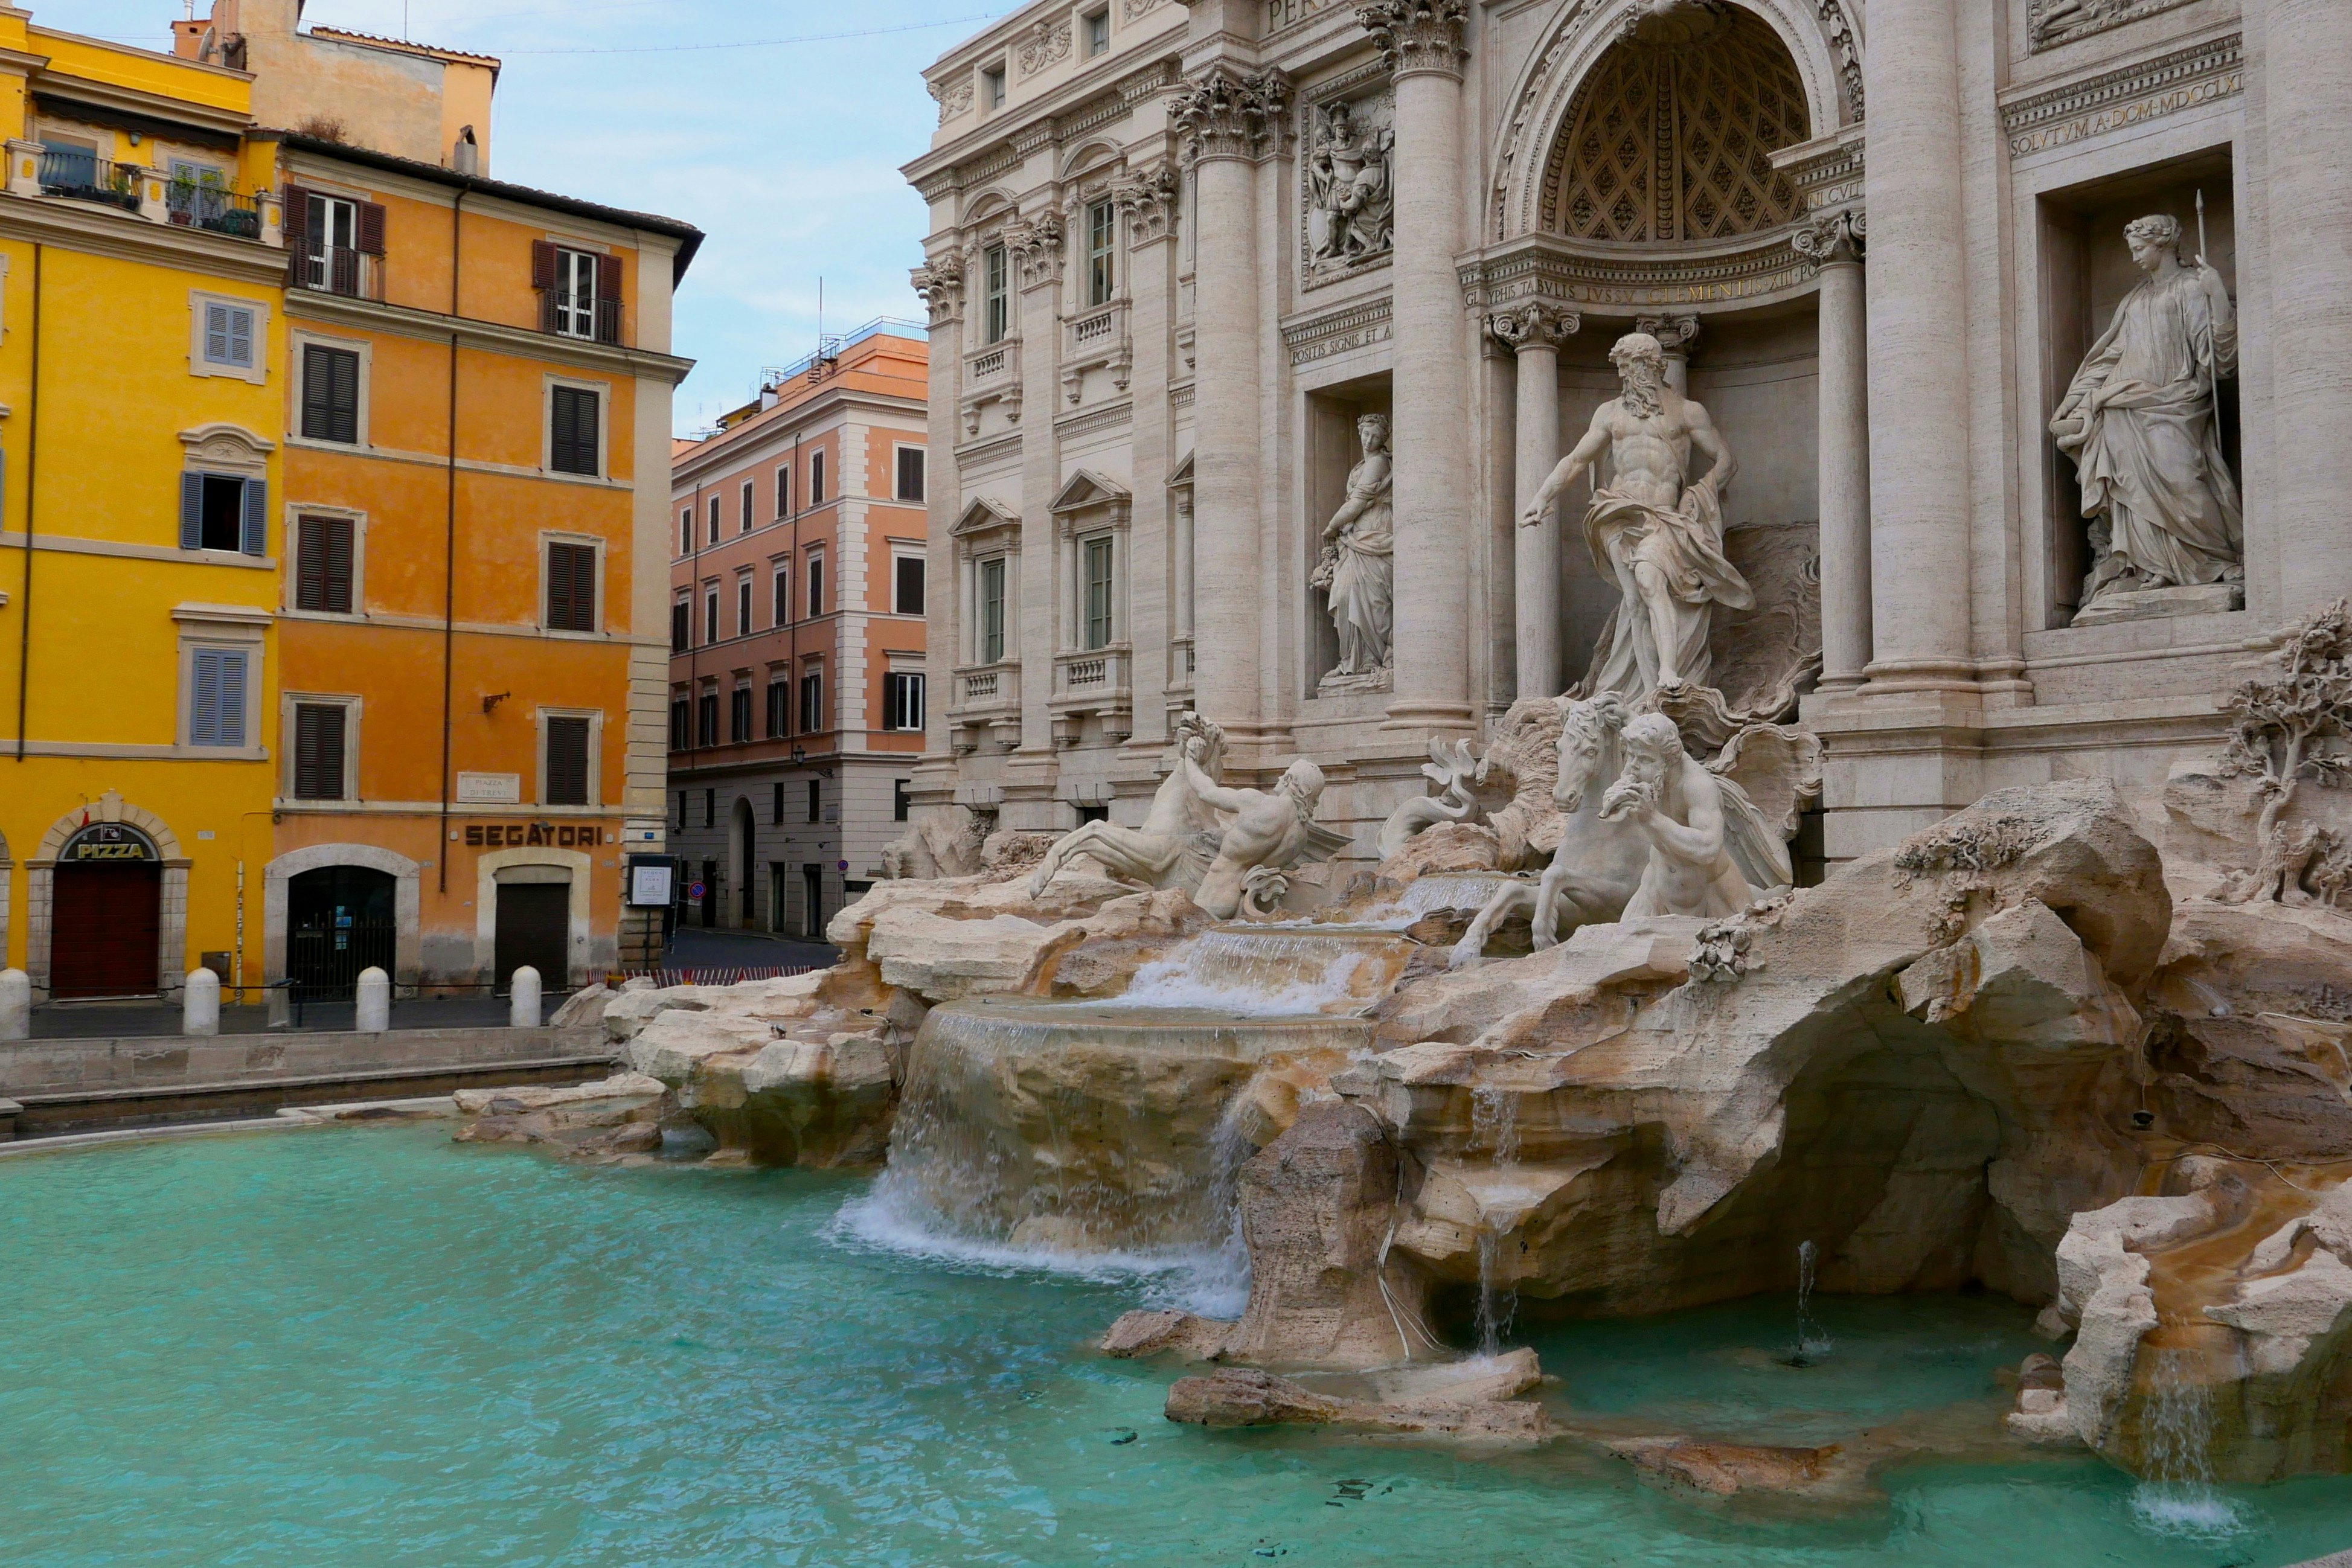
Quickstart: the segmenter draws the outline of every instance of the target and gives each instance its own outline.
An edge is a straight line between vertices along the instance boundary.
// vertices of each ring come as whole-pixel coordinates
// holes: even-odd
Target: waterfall
[[[1498,1290],[1502,1243],[1524,1216],[1524,1208],[1482,1206],[1477,1238],[1479,1284],[1476,1324],[1481,1356],[1497,1356],[1516,1312],[1517,1291]],[[1498,1170],[1517,1165],[1518,1155],[1517,1096],[1496,1085],[1482,1084],[1473,1090],[1471,1139],[1473,1148],[1484,1145]]]
[[[2242,1526],[2238,1508],[2215,1488],[2210,1461],[2213,1417],[2210,1387],[2196,1375],[2198,1356],[2193,1350],[2161,1347],[2151,1354],[2143,1425],[2143,1478],[2130,1501],[2133,1514],[2143,1526],[2159,1534],[2215,1539],[2235,1533]]]
[[[1798,1248],[1799,1282],[1794,1340],[1790,1354],[1784,1359],[1786,1364],[1796,1367],[1809,1366],[1831,1354],[1835,1343],[1811,1313],[1811,1303],[1815,1283],[1818,1252],[1815,1243],[1807,1239]]]
[[[1123,994],[1094,1005],[1117,1009],[1152,1008],[1212,1010],[1234,1019],[1262,1019],[1365,1010],[1400,977],[1415,944],[1391,933],[1335,926],[1288,926],[1262,930],[1219,928],[1186,940],[1165,958],[1142,965]]]
[[[1395,896],[1363,912],[1363,924],[1401,931],[1436,913],[1474,915],[1484,906],[1497,887],[1517,879],[1502,873],[1433,873],[1420,877],[1399,890]]]

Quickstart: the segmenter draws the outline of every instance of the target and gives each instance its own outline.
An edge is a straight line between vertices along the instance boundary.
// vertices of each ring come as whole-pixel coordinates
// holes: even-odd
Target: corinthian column
[[[1823,653],[1822,690],[1850,689],[1862,684],[1872,653],[1872,597],[1866,302],[1862,256],[1865,221],[1859,211],[1830,213],[1797,233],[1795,247],[1816,263],[1819,271],[1818,490]]]
[[[1393,75],[1396,203],[1391,276],[1395,533],[1394,699],[1388,710],[1389,728],[1468,728],[1475,720],[1470,702],[1466,548],[1472,535],[1471,486],[1463,434],[1471,425],[1464,304],[1454,259],[1463,246],[1463,169],[1458,152],[1466,0],[1377,0],[1357,13],[1387,57]]]
[[[1495,313],[1488,320],[1489,333],[1516,354],[1515,517],[1524,514],[1559,456],[1560,427],[1558,363],[1559,346],[1580,327],[1580,318],[1569,306],[1532,299]],[[1514,582],[1516,613],[1517,695],[1521,698],[1553,695],[1561,690],[1560,534],[1556,510],[1536,527],[1515,527]]]
[[[2352,6],[2340,0],[2265,0],[2260,24],[2263,90],[2271,270],[2273,442],[2271,449],[2276,567],[2284,614],[2303,619],[2352,591],[2352,533],[2344,517],[2352,495],[2352,181],[2347,181],[2346,141],[2352,129]]]
[[[1255,163],[1279,131],[1287,83],[1279,72],[1244,73],[1220,61],[1193,78],[1171,107],[1171,120],[1183,139],[1183,155],[1195,172],[1197,240],[1195,282],[1195,708],[1241,741],[1260,731],[1257,606],[1261,591],[1259,294]]]
[[[1864,64],[1869,110],[1865,184],[1874,276],[1867,293],[1869,467],[1874,591],[1872,690],[1934,690],[1972,688],[1965,275],[1956,0],[1907,0],[1871,10],[1872,36]]]

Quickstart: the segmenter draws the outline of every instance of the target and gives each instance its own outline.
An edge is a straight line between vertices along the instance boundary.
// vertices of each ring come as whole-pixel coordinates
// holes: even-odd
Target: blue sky
[[[500,178],[691,221],[709,235],[677,298],[677,350],[699,361],[677,398],[677,427],[688,433],[754,392],[761,368],[796,361],[815,345],[821,276],[827,331],[883,316],[919,316],[906,274],[919,260],[926,210],[897,169],[926,147],[937,116],[918,73],[939,54],[1013,7],[1013,0],[309,0],[304,21],[385,35],[407,37],[502,57],[490,172]],[[163,48],[180,0],[29,0],[37,23]],[[758,47],[750,41],[866,32],[866,36]]]

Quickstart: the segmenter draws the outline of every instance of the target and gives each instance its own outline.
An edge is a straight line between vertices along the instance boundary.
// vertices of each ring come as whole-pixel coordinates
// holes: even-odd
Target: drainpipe
[[[30,319],[31,377],[27,399],[26,433],[26,499],[24,520],[24,556],[19,612],[20,653],[16,758],[20,764],[26,759],[29,687],[29,632],[33,601],[32,590],[34,564],[37,468],[37,424],[41,363],[42,272],[45,246],[37,242],[33,247],[32,299]]]
[[[450,333],[446,406],[447,449],[446,473],[445,556],[445,601],[442,632],[442,692],[439,829],[436,854],[438,892],[448,892],[449,830],[452,799],[454,639],[454,579],[457,523],[458,354],[460,338],[454,325],[459,315],[462,250],[461,208],[467,191],[460,188],[453,198],[451,273],[449,314],[454,323]]]

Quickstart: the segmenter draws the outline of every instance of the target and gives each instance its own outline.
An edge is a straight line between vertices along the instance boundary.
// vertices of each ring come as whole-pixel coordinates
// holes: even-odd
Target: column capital
[[[1358,22],[1370,33],[1397,78],[1416,74],[1440,74],[1459,78],[1468,52],[1465,41],[1468,10],[1467,0],[1375,0],[1358,8]]]
[[[1002,241],[1019,264],[1022,287],[1026,289],[1055,280],[1064,240],[1064,226],[1059,213],[1049,210],[1032,218],[1014,221],[1003,230]]]
[[[1181,182],[1174,169],[1165,163],[1131,173],[1113,183],[1110,194],[1128,221],[1129,246],[1137,248],[1171,237]]]
[[[1556,350],[1581,328],[1580,313],[1565,303],[1546,299],[1527,299],[1498,308],[1488,315],[1485,325],[1492,339],[1517,353],[1529,348]]]
[[[911,269],[910,283],[928,308],[929,324],[935,329],[952,323],[960,318],[963,298],[963,269],[961,258],[951,252]]]
[[[1654,314],[1636,317],[1635,330],[1654,337],[1669,356],[1686,356],[1701,332],[1701,319],[1692,312],[1674,315]]]
[[[1866,212],[1857,205],[1813,216],[1799,227],[1791,236],[1791,247],[1816,267],[1861,265],[1866,252]]]
[[[1281,70],[1245,71],[1219,60],[1188,80],[1170,103],[1169,119],[1181,136],[1185,162],[1189,164],[1217,159],[1255,161],[1279,145],[1288,104],[1289,80]]]

